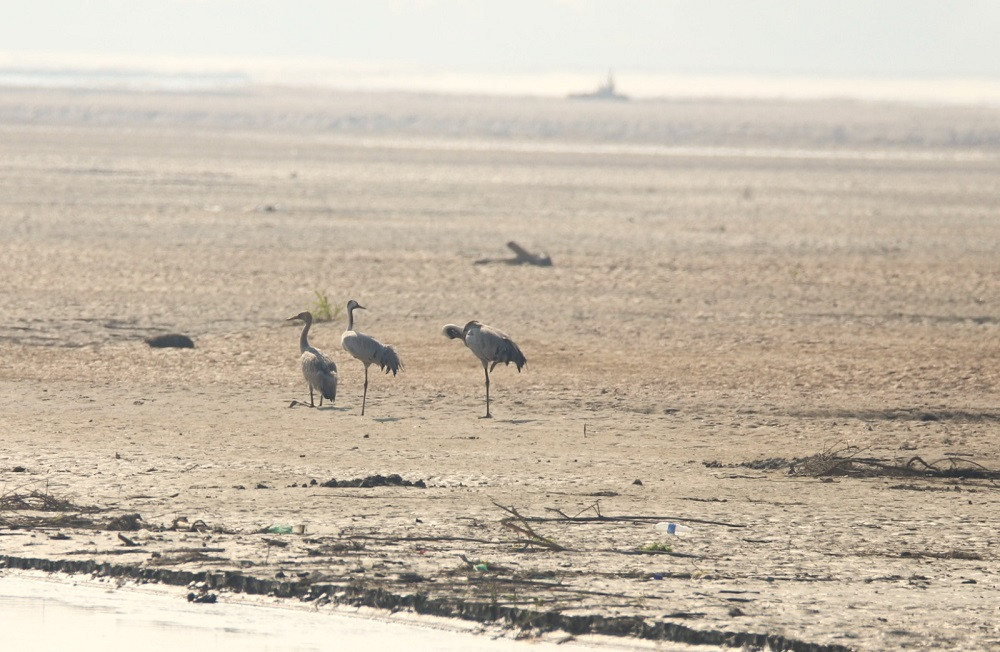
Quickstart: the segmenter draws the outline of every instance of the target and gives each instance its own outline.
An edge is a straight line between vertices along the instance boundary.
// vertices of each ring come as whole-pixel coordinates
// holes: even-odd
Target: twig
[[[548,538],[538,534],[528,523],[526,519],[513,506],[507,507],[502,505],[493,500],[493,504],[502,510],[513,516],[501,520],[501,524],[506,527],[529,537],[531,539],[526,543],[533,543],[550,549],[556,551],[564,551],[569,550]],[[514,520],[518,521],[521,525],[515,525]],[[548,520],[560,520],[558,519],[545,519]]]
[[[681,558],[704,559],[706,558],[704,556],[692,554],[661,550],[622,550],[608,549],[601,552],[606,552],[629,555],[663,555]]]
[[[606,516],[601,515],[592,517],[574,516],[564,516],[557,518],[535,517],[525,517],[525,521],[538,522],[553,522],[566,521],[576,523],[599,523],[636,521],[640,522],[657,521],[687,522],[708,525],[714,525],[732,528],[746,528],[746,524],[738,524],[726,522],[695,518],[672,516],[635,515],[615,516]]]
[[[429,541],[442,542],[448,542],[453,541],[487,544],[496,544],[496,541],[484,539],[468,537],[448,536],[412,536],[398,537],[355,534],[342,537],[349,539],[358,539],[375,541],[394,542],[425,542]],[[508,542],[499,542],[500,543],[510,543]]]

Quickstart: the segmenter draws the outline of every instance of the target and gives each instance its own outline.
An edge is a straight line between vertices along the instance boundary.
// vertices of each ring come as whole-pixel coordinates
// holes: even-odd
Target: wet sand
[[[712,632],[747,632],[857,649],[986,648],[1000,644],[996,481],[794,474],[782,462],[837,450],[888,463],[960,459],[998,470],[1000,417],[1000,110],[826,103],[647,102],[606,105],[563,101],[350,94],[263,89],[213,95],[10,90],[0,97],[0,134],[5,182],[0,190],[0,416],[0,494],[46,494],[103,511],[83,515],[95,525],[53,520],[62,513],[0,510],[0,556],[284,578],[406,596],[500,606],[572,617],[634,618]],[[354,297],[365,306],[356,327],[398,348],[406,369],[396,377],[372,373],[365,417],[359,416],[364,368],[339,348],[347,316],[314,325],[310,341],[337,359],[340,381],[336,404],[318,409],[287,406],[309,396],[298,366],[298,330],[284,318],[313,306],[318,289],[338,308]],[[441,326],[473,319],[504,329],[529,359],[524,372],[498,366],[491,387],[493,419],[486,421],[482,369],[466,348],[440,335]],[[476,259],[508,256],[507,240],[552,256],[553,267],[473,264]],[[427,487],[325,488],[318,483],[392,473]],[[192,336],[195,349],[151,349],[142,338],[173,331]],[[108,519],[139,513],[142,530],[111,531]],[[661,520],[688,524],[689,536],[671,537],[652,529]],[[260,533],[274,525],[304,525],[304,535]],[[659,543],[675,555],[641,551]]]
[[[119,651],[148,646],[152,640],[156,649],[195,648],[226,652],[266,652],[276,650],[316,652],[335,646],[341,649],[405,649],[460,652],[473,649],[489,652],[516,652],[529,649],[550,652],[567,649],[558,637],[550,641],[516,641],[496,635],[476,623],[411,616],[404,612],[389,614],[371,609],[340,608],[334,611],[272,599],[251,599],[231,593],[211,604],[187,601],[185,589],[153,585],[135,586],[104,578],[50,576],[41,578],[30,572],[0,576],[0,604],[3,608],[5,644],[12,649],[28,651],[61,649]],[[617,641],[605,638],[571,646],[578,649],[605,649],[616,646]],[[91,634],[81,640],[81,631]]]

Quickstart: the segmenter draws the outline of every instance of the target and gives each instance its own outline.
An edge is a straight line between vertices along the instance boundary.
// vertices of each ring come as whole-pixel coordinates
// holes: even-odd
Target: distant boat
[[[598,87],[595,91],[588,93],[576,93],[567,95],[569,99],[608,100],[622,101],[630,99],[627,95],[621,94],[616,91],[613,73],[609,72],[606,82]]]

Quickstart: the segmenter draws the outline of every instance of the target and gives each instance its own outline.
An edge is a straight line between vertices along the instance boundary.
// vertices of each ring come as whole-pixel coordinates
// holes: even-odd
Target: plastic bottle
[[[685,536],[690,534],[694,531],[690,527],[672,522],[659,522],[653,525],[653,528],[658,531],[669,535],[680,536]]]

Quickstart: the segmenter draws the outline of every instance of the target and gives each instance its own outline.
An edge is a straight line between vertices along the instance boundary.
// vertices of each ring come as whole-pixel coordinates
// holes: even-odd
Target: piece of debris
[[[137,531],[143,527],[143,519],[137,512],[130,514],[124,514],[118,517],[109,520],[105,526],[105,530],[116,531]]]
[[[495,263],[502,263],[511,265],[528,264],[545,267],[552,266],[552,261],[550,256],[545,253],[538,255],[527,251],[517,243],[513,241],[508,241],[507,246],[517,255],[513,258],[489,258],[479,259],[475,261],[476,265]]]
[[[831,448],[811,456],[796,458],[771,458],[733,463],[724,463],[717,461],[703,462],[707,468],[729,468],[740,467],[758,470],[778,470],[786,468],[789,475],[814,477],[820,478],[825,482],[831,482],[833,476],[866,477],[942,478],[954,480],[1000,480],[1000,469],[992,469],[965,457],[950,456],[928,462],[918,455],[894,460],[862,456],[863,449],[853,446],[836,449]],[[890,488],[910,488],[904,485],[896,485]]]
[[[289,542],[276,539],[264,537],[263,540],[267,546],[277,547],[284,548],[288,546]]]
[[[217,602],[217,594],[207,592],[198,594],[191,592],[187,596],[187,602],[209,604],[213,604]]]
[[[194,348],[194,341],[189,337],[182,334],[165,334],[146,338],[145,341],[150,347],[157,348]]]
[[[392,474],[388,476],[377,474],[362,478],[339,481],[333,478],[320,484],[319,486],[329,488],[369,488],[385,486],[393,486],[426,488],[425,482],[421,479],[414,481],[404,480],[399,474]]]

